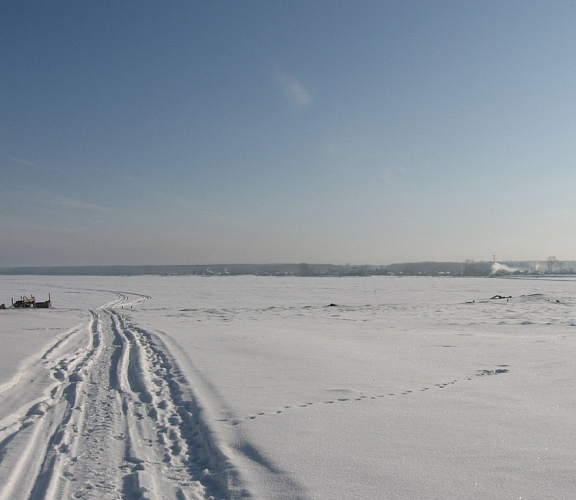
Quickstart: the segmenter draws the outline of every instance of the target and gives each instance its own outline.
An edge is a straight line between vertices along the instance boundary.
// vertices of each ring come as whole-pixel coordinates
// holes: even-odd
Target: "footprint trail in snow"
[[[248,422],[260,417],[273,415],[274,416],[282,414],[288,410],[307,408],[313,405],[325,404],[330,405],[337,403],[344,403],[368,401],[373,401],[384,398],[400,395],[404,396],[416,394],[416,390],[407,390],[396,392],[383,393],[372,395],[368,395],[357,391],[341,389],[339,391],[353,393],[359,392],[348,397],[342,397],[323,400],[324,401],[309,402],[287,405],[272,411],[263,411],[241,418],[225,418],[218,420],[235,426],[243,422]],[[471,381],[476,377],[481,377],[506,374],[509,373],[508,365],[497,365],[495,369],[480,369],[475,372],[474,377],[470,375],[462,378],[458,378],[444,383],[438,383],[418,389],[419,392],[425,392],[432,388],[439,389],[443,389],[465,380]]]

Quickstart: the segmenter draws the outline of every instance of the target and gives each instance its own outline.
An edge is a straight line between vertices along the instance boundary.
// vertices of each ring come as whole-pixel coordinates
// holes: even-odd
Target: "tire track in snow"
[[[149,332],[127,324],[117,308],[140,303],[147,298],[116,291],[117,298],[91,313],[89,326],[69,335],[89,334],[88,346],[73,353],[59,354],[63,346],[57,344],[46,352],[43,361],[50,370],[54,382],[46,398],[22,409],[5,428],[0,427],[0,470],[3,456],[13,442],[18,439],[19,458],[11,463],[12,479],[0,487],[0,500],[21,498],[54,500],[64,498],[109,499],[221,499],[244,497],[245,493],[232,494],[229,487],[231,469],[226,458],[214,445],[190,393],[183,385],[183,379],[179,369]]]

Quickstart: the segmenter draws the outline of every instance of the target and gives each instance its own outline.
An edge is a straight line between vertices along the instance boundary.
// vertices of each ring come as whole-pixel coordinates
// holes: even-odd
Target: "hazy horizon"
[[[576,261],[560,261],[552,257],[546,260],[533,260],[498,262],[494,261],[475,261],[471,260],[461,261],[403,261],[385,264],[377,263],[347,263],[343,264],[312,262],[239,263],[155,264],[120,264],[65,266],[0,266],[0,274],[60,275],[117,276],[128,275],[187,274],[221,274],[240,275],[244,274],[322,276],[367,276],[366,270],[378,275],[394,274],[421,275],[434,275],[485,276],[515,274],[573,274],[576,270]]]
[[[62,0],[55,3],[4,2],[0,7],[2,122],[0,126],[0,267],[182,264],[309,262],[380,263],[477,260],[526,261],[555,255],[565,261],[576,259],[575,213],[572,190],[576,182],[576,95],[575,3],[560,1],[381,1],[205,2],[195,1],[99,3]]]

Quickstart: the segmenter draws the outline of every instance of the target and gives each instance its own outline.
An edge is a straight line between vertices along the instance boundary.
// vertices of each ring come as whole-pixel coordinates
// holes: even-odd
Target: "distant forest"
[[[89,276],[128,276],[151,275],[191,275],[214,276],[254,275],[263,276],[304,276],[309,277],[338,276],[372,276],[379,275],[402,276],[489,276],[514,275],[576,274],[576,261],[561,262],[552,256],[544,261],[532,261],[497,263],[489,261],[477,262],[470,260],[462,262],[431,262],[399,263],[388,265],[343,265],[303,263],[295,264],[228,264],[206,265],[173,265],[85,266],[25,267],[0,267],[0,275],[66,275]]]

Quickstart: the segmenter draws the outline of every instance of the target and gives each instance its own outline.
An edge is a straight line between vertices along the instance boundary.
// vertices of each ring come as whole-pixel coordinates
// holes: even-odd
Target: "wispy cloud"
[[[0,226],[0,239],[7,238],[16,235],[50,235],[58,237],[68,237],[78,231],[76,228],[61,224],[56,220],[51,224],[36,222],[8,215],[3,217]]]
[[[35,162],[22,158],[15,157],[11,157],[11,160],[16,163],[20,165],[33,167],[36,168],[42,169],[45,168],[41,165]]]
[[[3,193],[4,198],[10,197],[14,199],[19,200],[28,204],[32,203],[59,207],[70,208],[93,211],[111,211],[108,207],[72,198],[65,197],[39,192],[24,192],[16,190],[10,190]]]
[[[33,168],[39,170],[47,170],[53,172],[63,172],[64,170],[60,168],[55,168],[57,167],[43,165],[34,161],[25,158],[19,157],[9,156],[11,157],[7,157],[10,161],[20,166]]]
[[[292,106],[299,110],[302,110],[308,107],[312,101],[312,96],[308,89],[294,76],[285,72],[277,71],[276,77],[279,84],[285,97]]]
[[[94,211],[109,211],[109,209],[100,205],[85,202],[81,200],[72,199],[66,198],[55,198],[49,201],[53,204],[65,207],[87,210]]]

